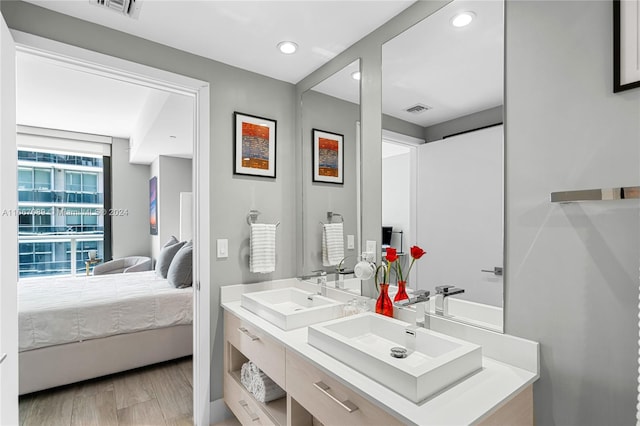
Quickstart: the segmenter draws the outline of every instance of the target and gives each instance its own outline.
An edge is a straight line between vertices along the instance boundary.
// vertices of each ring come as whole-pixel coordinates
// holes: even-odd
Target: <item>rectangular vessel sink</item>
[[[241,306],[284,330],[291,330],[319,322],[334,319],[341,315],[343,304],[332,299],[295,288],[294,287],[241,294]]]
[[[411,327],[409,323],[369,312],[310,326],[308,332],[308,343],[338,360],[414,402],[418,403],[482,368],[482,352],[480,346],[436,332],[422,328]],[[407,348],[407,355],[404,359],[391,356],[391,348]]]

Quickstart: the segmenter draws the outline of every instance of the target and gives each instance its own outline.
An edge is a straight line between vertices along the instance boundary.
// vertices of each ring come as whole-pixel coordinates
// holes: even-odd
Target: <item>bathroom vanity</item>
[[[421,329],[423,333],[460,343],[465,349],[460,353],[476,355],[479,367],[439,389],[417,403],[387,386],[364,363],[351,366],[346,356],[340,360],[310,343],[310,327],[316,335],[324,328],[339,327],[344,320],[353,318],[355,323],[373,318],[371,312],[286,330],[263,317],[261,310],[258,315],[242,305],[242,295],[249,293],[270,295],[266,290],[294,288],[309,294],[310,299],[315,298],[315,287],[294,279],[223,287],[221,297],[224,314],[224,401],[242,424],[293,425],[378,425],[411,424],[417,425],[510,424],[533,424],[533,401],[532,384],[539,376],[537,343],[438,318],[431,318],[431,332]],[[250,360],[285,391],[287,396],[268,403],[260,403],[240,382],[241,365]],[[328,289],[327,297],[340,302],[349,301],[349,294]],[[429,378],[432,384],[442,369]],[[396,325],[411,324],[390,319]],[[290,313],[297,313],[305,309],[295,308]],[[459,364],[461,368],[469,368],[469,364]]]

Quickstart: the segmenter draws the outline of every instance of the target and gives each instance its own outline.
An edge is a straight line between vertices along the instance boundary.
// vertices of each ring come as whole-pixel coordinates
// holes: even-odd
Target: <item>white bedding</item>
[[[138,331],[192,323],[192,288],[178,289],[156,275],[154,271],[132,273],[83,277],[73,277],[30,279],[20,281],[18,285],[19,337],[19,352],[49,346]]]

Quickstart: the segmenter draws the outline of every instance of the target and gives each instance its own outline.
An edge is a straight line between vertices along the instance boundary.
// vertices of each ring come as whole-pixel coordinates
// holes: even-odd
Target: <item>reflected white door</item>
[[[17,166],[15,137],[16,133],[15,56],[15,44],[4,20],[0,16],[0,168],[0,333],[0,401],[0,424],[5,425],[18,424],[18,358],[17,301],[17,217],[15,213],[17,206],[17,191],[16,180]]]
[[[430,289],[433,295],[435,287],[441,285],[455,285],[466,290],[461,298],[502,307],[503,295],[502,276],[480,271],[503,266],[503,126],[496,126],[425,144],[418,147],[418,166],[417,243],[428,252],[417,264],[419,271],[420,288]]]

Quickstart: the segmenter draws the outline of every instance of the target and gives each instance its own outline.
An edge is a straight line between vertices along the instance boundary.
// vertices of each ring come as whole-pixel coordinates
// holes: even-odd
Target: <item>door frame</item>
[[[210,174],[208,165],[210,156],[210,87],[208,82],[88,50],[19,31],[11,31],[18,52],[24,52],[62,63],[66,66],[86,72],[126,82],[189,96],[194,99],[194,134],[192,186],[194,194],[193,219],[194,227],[193,234],[199,236],[194,241],[194,307],[193,390],[193,403],[194,425],[208,425],[210,421],[210,300],[210,239],[212,228],[209,220],[210,192]]]

